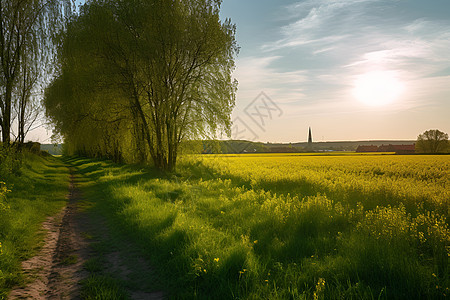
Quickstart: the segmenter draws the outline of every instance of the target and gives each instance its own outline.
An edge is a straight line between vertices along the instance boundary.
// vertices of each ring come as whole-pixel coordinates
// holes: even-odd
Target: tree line
[[[73,153],[97,157],[107,157],[116,161],[141,162],[152,161],[157,168],[170,171],[175,168],[181,142],[222,133],[229,134],[231,123],[230,115],[234,106],[237,84],[231,76],[235,67],[234,58],[239,49],[235,39],[235,26],[229,19],[222,21],[219,16],[221,1],[217,0],[126,0],[116,1],[88,1],[68,24],[62,35],[62,42],[58,52],[58,73],[45,92],[45,104],[47,115],[56,126],[56,132],[64,137],[66,150]]]

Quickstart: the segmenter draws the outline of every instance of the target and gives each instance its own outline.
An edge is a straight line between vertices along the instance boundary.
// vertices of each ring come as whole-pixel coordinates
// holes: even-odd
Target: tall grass
[[[449,277],[448,258],[450,247],[450,236],[448,224],[448,191],[448,158],[430,158],[392,156],[388,158],[363,156],[357,158],[344,156],[337,160],[331,157],[292,157],[288,160],[266,156],[255,158],[219,158],[194,162],[190,159],[181,163],[178,173],[169,175],[160,174],[151,169],[113,164],[109,162],[77,159],[71,163],[94,184],[86,188],[87,196],[96,201],[100,209],[109,220],[109,226],[122,234],[125,242],[140,249],[156,268],[159,279],[155,288],[161,288],[174,298],[223,299],[340,299],[344,298],[367,299],[377,298],[396,299],[420,298],[445,299],[449,293]]]
[[[42,223],[46,217],[54,214],[65,204],[65,196],[68,190],[68,170],[60,160],[52,157],[42,157],[24,152],[20,169],[15,173],[9,173],[6,178],[1,178],[3,191],[3,196],[0,202],[0,240],[1,244],[0,259],[0,299],[5,298],[8,291],[14,286],[22,283],[21,266],[20,262],[34,255],[41,245],[43,234],[40,230]],[[5,193],[6,189],[10,192]]]

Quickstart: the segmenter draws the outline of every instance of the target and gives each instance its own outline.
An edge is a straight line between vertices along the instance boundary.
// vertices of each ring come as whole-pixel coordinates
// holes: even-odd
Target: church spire
[[[309,127],[308,140],[308,146],[311,146],[312,144],[312,138],[311,127]]]

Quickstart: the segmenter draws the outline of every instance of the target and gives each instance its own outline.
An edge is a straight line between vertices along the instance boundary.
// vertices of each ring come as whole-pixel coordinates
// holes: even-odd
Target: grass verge
[[[0,210],[0,240],[1,244],[0,265],[0,299],[6,298],[8,291],[13,287],[24,283],[24,278],[21,272],[21,262],[35,255],[42,245],[44,234],[41,229],[42,222],[48,217],[55,214],[65,205],[68,188],[69,174],[66,166],[61,160],[53,157],[44,157],[24,152],[22,166],[18,173],[10,176],[4,181],[9,191],[3,201],[5,209]]]
[[[82,190],[82,196],[78,203],[78,211],[86,216],[88,224],[81,236],[90,241],[90,257],[84,264],[84,269],[89,272],[88,277],[80,282],[81,286],[81,298],[86,299],[129,299],[136,295],[139,299],[147,299],[155,290],[155,275],[152,269],[147,267],[146,263],[142,261],[142,254],[139,247],[134,244],[132,240],[123,235],[117,223],[112,221],[111,211],[105,205],[102,185],[98,181],[94,174],[96,169],[100,167],[105,163],[95,161],[91,164],[84,166],[79,165],[89,161],[77,159],[63,158],[66,163],[71,164],[78,169],[75,179],[76,186]],[[91,176],[85,176],[87,171]]]

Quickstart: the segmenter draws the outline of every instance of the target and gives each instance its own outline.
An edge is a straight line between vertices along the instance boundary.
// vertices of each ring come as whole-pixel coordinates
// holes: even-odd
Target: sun
[[[393,102],[401,95],[404,89],[404,85],[397,77],[393,71],[372,71],[358,76],[354,83],[353,94],[355,98],[364,103],[371,106],[382,106]]]

